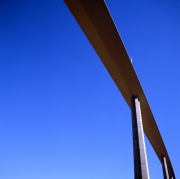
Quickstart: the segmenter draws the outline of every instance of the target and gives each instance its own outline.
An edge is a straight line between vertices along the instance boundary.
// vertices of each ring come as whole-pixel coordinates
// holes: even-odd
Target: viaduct
[[[80,26],[92,45],[101,60],[114,81],[124,98],[131,110],[132,116],[133,149],[134,155],[134,179],[149,179],[149,176],[144,138],[144,132],[147,137],[159,159],[162,164],[164,179],[175,179],[175,175],[173,169],[168,153],[157,125],[154,117],[147,100],[137,76],[129,58],[120,36],[117,30],[109,12],[104,1],[102,0],[64,0],[66,4],[70,10]]]

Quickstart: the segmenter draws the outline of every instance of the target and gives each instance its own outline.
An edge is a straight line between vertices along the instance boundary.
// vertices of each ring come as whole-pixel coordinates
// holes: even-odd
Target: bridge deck
[[[173,169],[167,151],[155,120],[147,100],[137,76],[129,58],[125,48],[116,28],[109,12],[103,0],[65,0],[65,2],[69,8],[82,29],[102,61],[118,88],[122,94],[128,105],[131,106],[131,96],[138,96],[141,104],[141,108],[143,125],[144,131],[159,159],[162,163],[162,156],[166,157],[168,169],[171,176],[175,177]]]

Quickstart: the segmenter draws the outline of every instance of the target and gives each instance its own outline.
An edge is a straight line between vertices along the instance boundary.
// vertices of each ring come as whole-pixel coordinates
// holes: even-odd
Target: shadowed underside
[[[162,156],[166,156],[167,164],[170,176],[175,177],[173,169],[167,151],[160,133],[148,103],[142,88],[129,58],[125,48],[116,28],[109,12],[103,0],[65,0],[65,2],[71,11],[77,21],[81,27],[97,53],[106,68],[120,91],[130,108],[131,106],[131,96],[138,96],[141,104],[141,109],[143,125],[144,131],[159,159],[162,163]]]

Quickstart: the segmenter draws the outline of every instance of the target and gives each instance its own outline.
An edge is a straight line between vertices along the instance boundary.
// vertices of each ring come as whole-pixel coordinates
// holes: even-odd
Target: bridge
[[[147,137],[162,165],[163,173],[165,179],[175,179],[175,174],[173,170],[172,164],[161,135],[152,112],[137,76],[123,43],[104,1],[102,0],[64,0],[67,5],[80,26],[92,45],[101,60],[117,86],[131,110],[132,118],[133,143],[134,161],[134,179],[148,179],[149,177],[148,164],[146,155],[146,151],[144,139],[144,132]]]

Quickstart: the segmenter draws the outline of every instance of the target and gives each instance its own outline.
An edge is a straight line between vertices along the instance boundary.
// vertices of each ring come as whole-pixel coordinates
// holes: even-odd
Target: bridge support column
[[[162,159],[162,163],[163,171],[164,179],[169,179],[169,175],[166,161],[166,159],[163,155]],[[173,178],[172,176],[171,179]]]
[[[140,103],[137,97],[132,97],[131,99],[131,103],[132,121],[133,141],[134,160],[134,175],[135,179],[149,179],[149,174],[147,161],[145,144],[144,139],[144,135],[142,121],[141,114]]]

